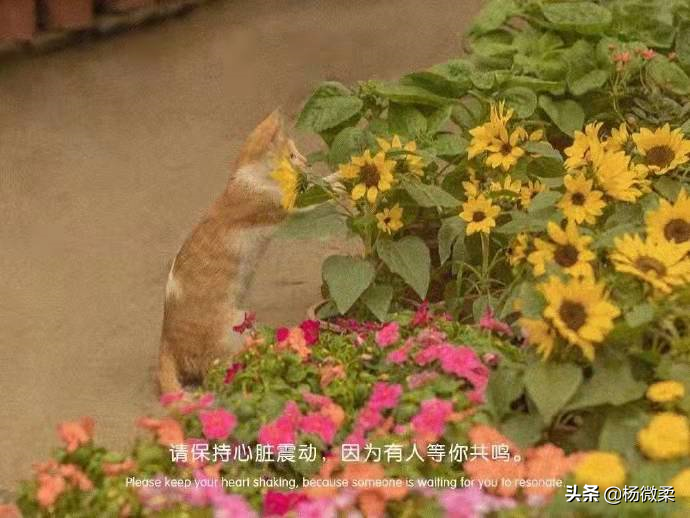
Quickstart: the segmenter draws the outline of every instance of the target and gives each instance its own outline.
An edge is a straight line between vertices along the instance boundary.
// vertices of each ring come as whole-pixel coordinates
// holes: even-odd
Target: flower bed
[[[229,365],[216,365],[198,393],[164,395],[169,416],[138,422],[148,431],[125,456],[94,446],[91,421],[64,424],[59,431],[66,445],[24,487],[17,503],[27,515],[254,515],[334,516],[360,512],[366,516],[596,515],[619,514],[643,516],[681,512],[690,494],[690,336],[690,139],[686,138],[690,108],[690,11],[683,2],[616,0],[561,2],[494,0],[478,16],[468,39],[471,55],[410,74],[395,83],[368,81],[351,88],[332,82],[321,84],[306,103],[297,125],[321,135],[325,147],[308,158],[332,170],[326,178],[283,164],[275,173],[291,216],[280,232],[284,238],[346,233],[361,240],[363,254],[331,257],[324,262],[321,324],[310,320],[293,329],[251,331],[246,347]],[[584,495],[584,486],[635,488],[639,497],[615,507]]]

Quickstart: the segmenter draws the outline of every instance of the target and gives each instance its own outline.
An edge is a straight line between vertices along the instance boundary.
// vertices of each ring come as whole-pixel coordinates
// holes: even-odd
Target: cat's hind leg
[[[175,359],[166,346],[162,343],[159,359],[159,368],[158,377],[160,392],[162,394],[177,392],[182,391],[183,389],[178,376],[179,376],[177,365]]]

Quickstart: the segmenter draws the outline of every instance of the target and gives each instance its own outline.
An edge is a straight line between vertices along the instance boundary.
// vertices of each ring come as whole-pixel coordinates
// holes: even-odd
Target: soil
[[[224,186],[229,165],[247,132],[266,114],[279,105],[293,118],[303,100],[321,79],[349,82],[373,77],[387,79],[458,55],[460,48],[459,36],[478,9],[480,1],[358,0],[238,0],[213,2],[183,17],[58,52],[0,64],[0,423],[0,487],[13,488],[19,479],[29,477],[31,462],[44,458],[57,443],[55,428],[60,421],[91,415],[97,420],[97,440],[111,447],[125,447],[135,435],[134,421],[140,415],[158,410],[152,375],[157,353],[165,279],[173,255],[200,215]],[[272,324],[297,322],[319,297],[320,261],[342,243],[274,241],[258,268],[250,298],[260,320]],[[317,142],[297,133],[297,139],[307,150]]]

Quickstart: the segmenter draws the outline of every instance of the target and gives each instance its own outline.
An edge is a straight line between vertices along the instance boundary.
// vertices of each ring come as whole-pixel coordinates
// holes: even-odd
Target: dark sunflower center
[[[662,168],[666,167],[671,164],[675,156],[675,154],[673,150],[667,146],[656,146],[648,149],[646,156],[646,163],[649,165],[653,165]]]
[[[482,211],[476,211],[478,212],[474,212],[472,218],[474,223],[475,222],[479,222],[483,221],[486,217],[486,214]]]
[[[585,204],[586,198],[584,194],[580,192],[576,192],[571,195],[571,200],[574,205],[581,206]]]
[[[690,240],[690,222],[680,219],[673,219],[667,223],[664,228],[664,235],[669,241],[673,241],[677,243],[683,243]]]
[[[360,177],[365,185],[368,187],[377,186],[381,177],[377,168],[374,164],[365,164],[360,171]]]
[[[665,265],[655,258],[647,256],[641,256],[635,261],[635,265],[641,272],[647,273],[651,271],[655,272],[658,276],[662,276],[666,274],[666,269]]]
[[[587,319],[587,314],[585,309],[581,303],[568,300],[564,300],[561,305],[559,311],[559,316],[567,326],[569,328],[574,331],[578,331],[585,323]]]
[[[501,153],[505,155],[510,154],[512,151],[512,147],[509,142],[504,142],[501,147]]]
[[[566,244],[557,247],[554,254],[554,258],[557,264],[558,264],[562,267],[567,268],[572,266],[576,264],[578,260],[579,253],[576,247],[570,244]]]
[[[385,216],[383,220],[384,224],[388,225],[391,221],[391,217],[389,216]]]

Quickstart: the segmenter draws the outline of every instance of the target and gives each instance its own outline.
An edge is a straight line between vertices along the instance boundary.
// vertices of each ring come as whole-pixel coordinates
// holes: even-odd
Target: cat
[[[281,189],[272,175],[280,162],[287,158],[293,166],[303,167],[306,161],[286,135],[282,115],[276,110],[258,125],[248,137],[234,165],[227,187],[184,243],[172,263],[167,282],[159,360],[158,380],[161,393],[179,392],[184,384],[200,380],[215,360],[228,358],[241,347],[243,337],[232,328],[244,322],[245,312],[240,309],[256,264],[278,224],[288,215],[281,203]]]

